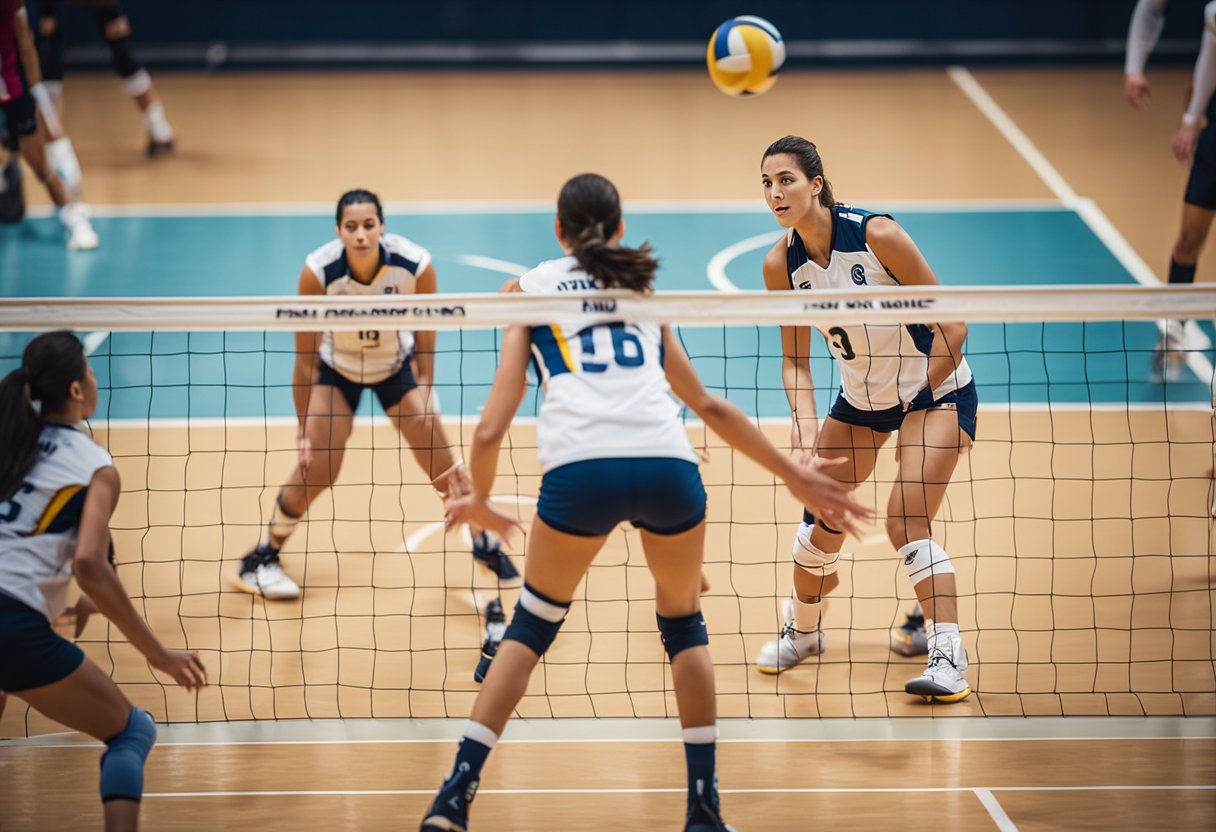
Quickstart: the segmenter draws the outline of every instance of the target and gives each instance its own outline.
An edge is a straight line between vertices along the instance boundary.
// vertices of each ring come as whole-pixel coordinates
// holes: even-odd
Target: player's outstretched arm
[[[97,470],[90,483],[81,517],[73,563],[73,570],[81,589],[93,602],[99,611],[115,624],[133,646],[157,669],[170,675],[180,685],[188,689],[197,689],[206,685],[206,673],[197,653],[166,649],[135,609],[109,561],[110,534],[108,524],[116,505],[120,491],[120,478],[112,466]]]
[[[663,327],[666,375],[674,393],[700,417],[707,426],[731,445],[783,480],[797,499],[815,514],[839,530],[858,533],[857,520],[870,518],[873,512],[850,495],[853,487],[828,476],[822,469],[843,461],[817,459],[810,465],[798,464],[776,448],[738,407],[726,400],[710,393],[704,388],[679,340],[668,326]]]
[[[499,365],[482,415],[474,434],[469,460],[469,467],[472,489],[471,493],[446,501],[448,528],[464,521],[505,538],[519,525],[517,521],[494,510],[490,505],[489,496],[495,477],[502,442],[526,391],[526,373],[530,352],[530,327],[512,326],[504,332]]]

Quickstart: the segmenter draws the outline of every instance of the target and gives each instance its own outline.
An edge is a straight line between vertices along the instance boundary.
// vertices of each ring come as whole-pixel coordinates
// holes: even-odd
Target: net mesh
[[[957,468],[933,531],[958,568],[960,623],[972,664],[967,675],[977,695],[955,706],[926,706],[902,688],[924,665],[888,649],[915,598],[882,524],[896,470],[892,442],[859,493],[880,515],[863,537],[846,542],[840,585],[825,607],[826,653],[776,677],[758,674],[754,661],[763,643],[778,636],[791,580],[790,548],[802,510],[771,476],[688,417],[709,499],[703,609],[709,627],[722,717],[838,716],[1216,714],[1212,504],[1213,428],[1211,352],[1181,350],[1167,356],[1177,377],[1163,383],[1150,379],[1161,315],[1196,317],[1216,309],[1213,293],[1201,289],[1122,292],[1092,302],[1093,288],[1073,298],[937,290],[918,311],[881,307],[888,295],[873,293],[873,307],[848,310],[768,295],[624,299],[604,316],[683,321],[678,332],[707,387],[744,408],[777,446],[789,446],[789,415],[781,379],[778,322],[820,323],[849,315],[900,320],[925,311],[973,320],[966,349],[981,399],[977,442]],[[392,423],[364,395],[336,485],[316,500],[282,553],[283,567],[303,586],[300,600],[271,602],[232,588],[237,561],[257,543],[297,452],[291,376],[295,328],[356,327],[369,306],[358,301],[222,301],[224,314],[157,301],[0,302],[0,371],[12,370],[33,331],[68,324],[84,331],[102,391],[93,434],[113,455],[124,489],[112,526],[120,577],[138,607],[167,645],[199,650],[213,684],[195,697],[165,684],[110,624],[94,617],[77,643],[141,706],[167,721],[353,717],[464,717],[472,702],[487,601],[500,596],[509,614],[518,593],[473,562],[467,533],[443,533],[443,506]],[[676,715],[670,672],[654,626],[654,589],[635,530],[614,530],[581,586],[560,636],[538,668],[518,713],[535,717],[655,717]],[[500,324],[548,320],[560,304],[584,304],[585,298],[451,298],[376,322],[381,329],[439,327],[436,386],[448,436],[467,449],[496,364]],[[533,388],[506,439],[493,494],[530,521],[540,481],[534,422],[541,394]],[[835,365],[816,336],[811,360],[821,415],[839,385]],[[52,730],[40,715],[13,702],[0,721],[0,736]],[[524,569],[521,539],[507,548]]]

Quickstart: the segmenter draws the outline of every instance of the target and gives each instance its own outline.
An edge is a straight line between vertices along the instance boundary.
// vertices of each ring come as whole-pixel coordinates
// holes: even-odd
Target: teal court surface
[[[204,206],[99,210],[96,226],[104,245],[96,252],[66,252],[57,220],[45,216],[0,229],[0,293],[5,297],[271,296],[293,294],[305,255],[334,236],[333,214],[326,206]],[[1198,404],[1211,402],[1211,377],[1194,369],[1210,367],[1211,351],[1167,385],[1149,382],[1149,364],[1159,333],[1153,322],[1044,323],[973,324],[966,349],[985,405],[1053,406]],[[98,333],[88,340],[103,396],[98,418],[272,418],[293,416],[290,385],[293,344],[291,333]],[[915,239],[944,285],[1131,284],[1135,277],[1074,210],[1047,202],[884,205],[878,201],[865,207],[891,211]],[[549,206],[504,204],[500,206],[388,206],[387,230],[407,236],[432,252],[442,292],[493,292],[507,276],[559,255]],[[761,289],[761,258],[780,232],[766,211],[741,204],[676,203],[627,207],[627,243],[651,242],[662,261],[659,290]],[[684,328],[681,333],[705,382],[758,417],[785,417],[787,408],[780,381],[780,348],[777,327]],[[476,414],[487,393],[496,359],[496,333],[488,331],[440,332],[437,374],[445,414]],[[822,408],[836,385],[822,340],[815,337],[813,366]],[[0,370],[11,369],[29,333],[0,333]],[[370,395],[361,407],[371,413]],[[1200,324],[1211,335],[1211,320]]]

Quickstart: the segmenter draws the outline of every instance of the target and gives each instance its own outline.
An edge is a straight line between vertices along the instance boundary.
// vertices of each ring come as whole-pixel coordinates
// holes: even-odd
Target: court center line
[[[1000,832],[1017,832],[1017,828],[1003,808],[989,789],[974,789],[973,791],[996,824]]]
[[[1079,197],[1064,178],[1025,134],[965,67],[955,66],[947,69],[948,76],[990,121],[1036,173],[1059,200],[1074,211],[1134,279],[1143,286],[1159,286],[1162,282],[1154,272],[1092,199]],[[1216,386],[1216,369],[1201,351],[1190,351],[1187,356],[1187,365],[1200,380]],[[1164,332],[1165,321],[1157,323],[1160,331]]]
[[[887,794],[988,792],[1020,792],[1133,791],[1216,791],[1216,785],[1077,785],[1070,786],[909,787],[839,788],[772,787],[762,788],[719,788],[719,794]],[[331,796],[432,796],[435,789],[377,789],[357,790],[321,789],[311,790],[222,791],[144,793],[143,798],[263,797]],[[609,795],[686,794],[687,788],[610,788],[588,789],[533,788],[525,789],[483,789],[478,790],[479,795]],[[1004,815],[1003,809],[996,803],[999,812]],[[1001,829],[1016,829],[1012,825]]]

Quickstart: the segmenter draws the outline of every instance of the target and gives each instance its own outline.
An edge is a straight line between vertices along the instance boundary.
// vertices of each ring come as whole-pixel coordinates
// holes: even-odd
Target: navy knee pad
[[[503,636],[503,640],[512,640],[523,644],[532,650],[539,656],[543,656],[556,637],[569,610],[570,604],[557,602],[541,594],[525,583],[516,606],[512,619]]]
[[[841,532],[832,528],[825,523],[824,523],[822,519],[818,519],[815,524],[824,532],[832,534],[837,535],[841,534]]]
[[[101,758],[100,794],[103,802],[118,799],[139,801],[142,797],[144,764],[156,741],[157,733],[154,721],[148,713],[138,708],[132,708],[126,728],[120,733],[106,742],[107,750]]]
[[[130,78],[144,68],[135,58],[130,49],[129,36],[124,36],[111,40],[107,39],[107,43],[110,49],[113,68],[120,78],[126,79]]]
[[[702,613],[699,609],[696,613],[685,617],[669,618],[656,614],[659,632],[670,661],[683,650],[699,646],[705,646],[709,643],[707,627]]]

